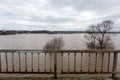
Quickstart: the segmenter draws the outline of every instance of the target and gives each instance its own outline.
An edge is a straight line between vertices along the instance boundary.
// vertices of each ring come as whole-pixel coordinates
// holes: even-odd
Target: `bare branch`
[[[59,37],[61,38],[55,38],[52,40],[46,43],[46,44],[43,49],[46,50],[59,50],[63,48],[64,44],[63,38]]]
[[[86,33],[85,37],[87,41],[86,44],[88,49],[114,49],[113,43],[112,43],[109,35],[107,34],[106,33],[112,29],[113,22],[110,20],[107,20],[103,21],[100,23],[96,25],[89,26],[89,29],[88,27],[87,32],[91,32],[87,34]],[[102,32],[100,33],[94,33],[96,32]]]

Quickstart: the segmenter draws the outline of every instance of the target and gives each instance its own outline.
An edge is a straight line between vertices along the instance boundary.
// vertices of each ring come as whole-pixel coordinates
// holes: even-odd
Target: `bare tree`
[[[110,20],[106,20],[96,25],[89,26],[89,28],[87,30],[88,33],[85,35],[85,37],[87,40],[86,44],[88,49],[114,49],[113,42],[112,44],[110,36],[106,33],[109,32],[112,28],[113,22]]]
[[[63,38],[61,37],[59,38],[55,38],[52,40],[46,43],[46,44],[43,49],[46,50],[59,50],[63,48],[64,44]]]

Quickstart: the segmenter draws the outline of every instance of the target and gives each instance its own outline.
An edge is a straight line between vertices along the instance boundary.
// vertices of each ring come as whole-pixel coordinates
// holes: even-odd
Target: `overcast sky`
[[[0,29],[19,30],[86,30],[89,25],[98,23],[104,20],[111,20],[114,22],[113,29],[114,30],[120,31],[120,0],[0,0]]]

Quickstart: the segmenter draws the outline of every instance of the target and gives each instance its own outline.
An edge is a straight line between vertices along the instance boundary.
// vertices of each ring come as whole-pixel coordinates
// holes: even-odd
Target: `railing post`
[[[57,54],[55,50],[54,55],[54,79],[57,79]]]
[[[118,52],[114,52],[113,63],[112,76],[112,77],[114,80],[116,75],[117,69],[117,62]]]
[[[0,53],[0,73],[1,71],[1,51]]]

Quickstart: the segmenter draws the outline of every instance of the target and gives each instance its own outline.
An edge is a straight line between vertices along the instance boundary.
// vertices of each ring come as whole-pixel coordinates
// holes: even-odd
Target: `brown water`
[[[76,49],[74,50],[82,49],[86,49],[84,34],[19,34],[17,35],[6,35],[0,36],[0,49],[43,49],[44,45],[50,40],[51,40],[56,37],[62,37],[64,41],[65,44],[63,49],[69,49],[67,50],[72,49]],[[110,35],[112,38],[112,40],[115,46],[115,49],[120,49],[120,43],[119,38],[120,40],[120,36],[119,34],[117,35]]]
[[[54,34],[50,35],[46,34],[22,34],[18,35],[11,35],[1,36],[0,39],[0,49],[39,49],[41,50],[47,42],[47,41],[51,40],[56,37],[63,37],[65,44],[64,49],[72,50],[70,49],[79,50],[86,49],[85,43],[84,34]],[[80,71],[81,69],[81,55],[82,54],[78,53],[76,59],[76,63],[74,63],[74,58],[75,58],[73,53],[70,53],[69,60],[69,69],[70,71],[74,71],[74,64],[76,64],[76,71]],[[84,71],[88,71],[89,69],[89,64],[88,53],[84,54],[83,53],[82,70]],[[45,57],[44,53],[42,53],[40,54],[39,67],[40,71],[44,71],[45,69]],[[50,67],[52,67],[52,72],[53,70],[53,56],[52,54],[51,61],[50,63],[50,54],[47,54],[46,59],[46,70],[49,71],[50,71]],[[63,69],[64,71],[68,71],[68,55],[66,52],[63,57]],[[34,53],[33,58],[33,70],[36,71],[38,70],[38,54]],[[90,71],[94,71],[95,67],[95,54],[91,54],[90,61]],[[17,52],[15,55],[14,53],[14,63],[15,71],[18,71],[19,69],[19,60]],[[119,37],[120,35],[115,35],[117,36],[112,37],[112,39],[114,43],[116,49],[119,49],[120,47]],[[2,71],[6,71],[6,62],[5,55],[4,53],[0,53],[2,54],[1,60],[2,64]],[[32,67],[31,66],[31,55],[29,52],[27,55],[27,70],[30,71],[31,71]],[[10,52],[8,55],[8,71],[12,71],[12,55]],[[25,54],[22,54],[21,52],[21,71],[25,71]],[[103,71],[107,71],[108,63],[108,55],[106,54],[105,53],[104,58]],[[101,69],[101,59],[100,54],[98,54],[97,65],[97,71],[100,71]],[[61,70],[61,54],[58,54],[58,60],[57,58],[58,68],[58,72],[62,71]],[[109,69],[111,72],[112,68],[113,54],[111,54],[110,59],[110,67]],[[118,70],[120,71],[119,65],[120,67],[120,61],[119,57],[120,55],[118,55]],[[51,66],[50,64],[51,62]]]

